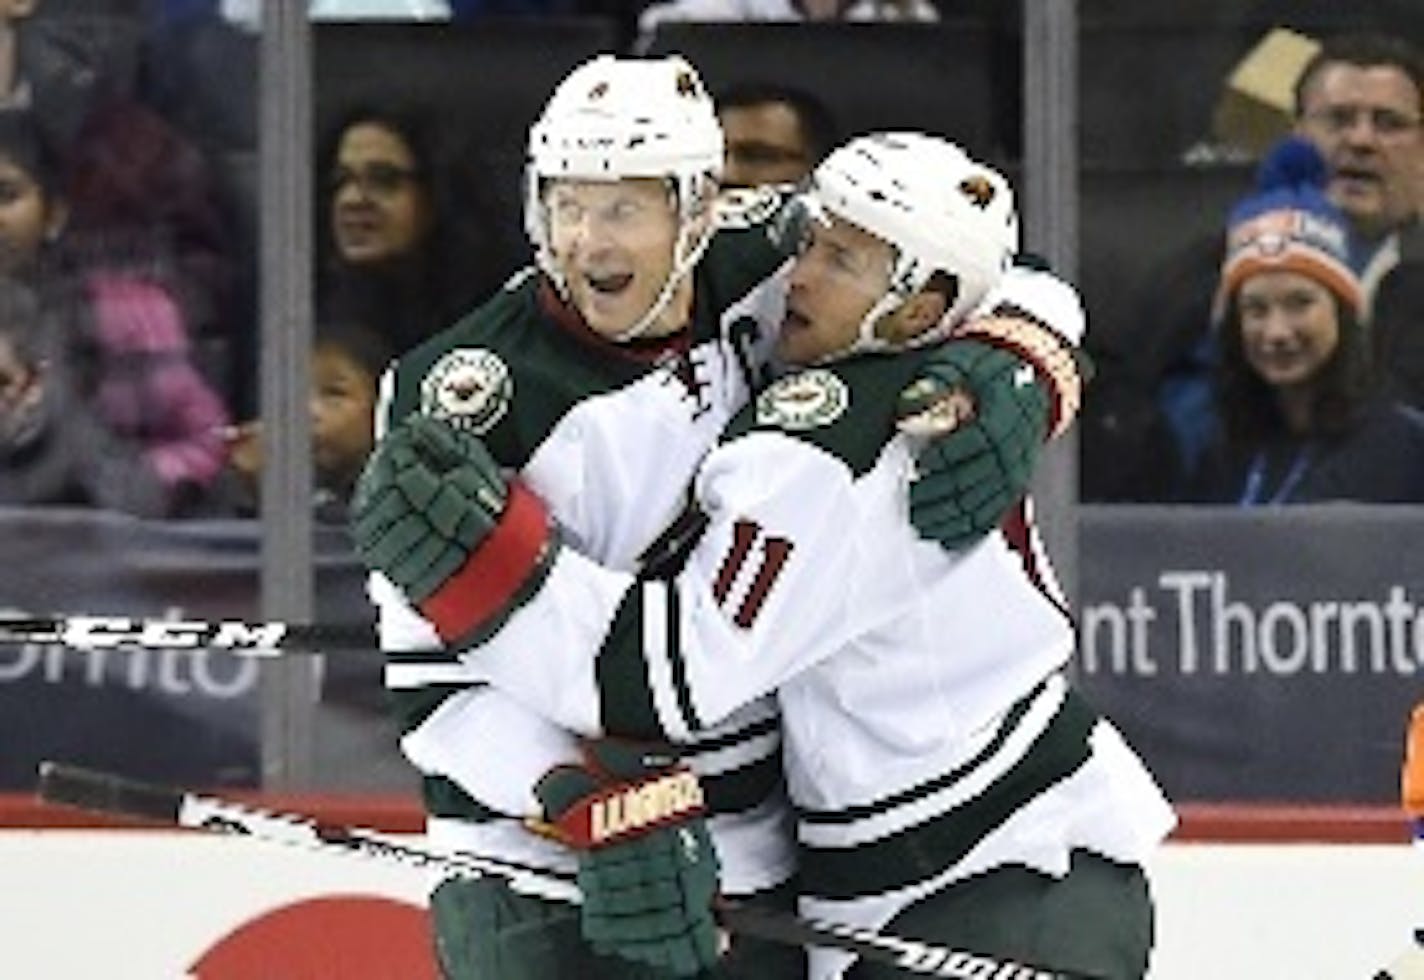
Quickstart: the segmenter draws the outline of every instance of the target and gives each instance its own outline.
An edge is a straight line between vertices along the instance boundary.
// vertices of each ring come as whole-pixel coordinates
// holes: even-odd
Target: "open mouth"
[[[1373,171],[1355,167],[1340,167],[1335,172],[1333,176],[1335,183],[1348,190],[1375,189],[1382,183],[1379,175]]]
[[[617,273],[600,275],[586,274],[584,277],[590,288],[596,293],[606,296],[618,296],[625,292],[633,282],[633,273]]]
[[[785,312],[782,325],[783,331],[792,331],[803,330],[810,326],[810,321],[806,316],[795,310],[788,307]]]

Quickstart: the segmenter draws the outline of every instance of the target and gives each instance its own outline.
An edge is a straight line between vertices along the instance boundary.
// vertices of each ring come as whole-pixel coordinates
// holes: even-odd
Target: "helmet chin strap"
[[[688,244],[694,229],[691,222],[684,221],[674,252],[673,266],[657,296],[642,316],[626,330],[609,337],[614,343],[623,343],[642,337],[668,307],[678,287],[693,269],[709,245],[712,231],[709,225],[698,240]]]
[[[876,335],[876,327],[883,318],[893,312],[904,300],[893,287],[880,297],[864,316],[857,330],[856,336],[849,344],[814,359],[813,365],[821,365],[832,363],[865,353],[886,353],[896,350],[895,346]]]
[[[914,341],[907,343],[893,343],[877,336],[876,329],[880,322],[906,302],[918,291],[916,264],[898,256],[893,262],[890,272],[890,283],[886,290],[864,315],[857,329],[855,339],[844,347],[816,358],[812,364],[822,365],[862,354],[892,353],[914,345]]]

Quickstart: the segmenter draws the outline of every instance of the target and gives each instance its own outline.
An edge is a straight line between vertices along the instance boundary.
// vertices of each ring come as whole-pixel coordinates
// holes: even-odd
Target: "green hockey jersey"
[[[670,338],[613,345],[591,334],[541,276],[528,272],[455,326],[403,358],[383,382],[381,418],[387,423],[415,411],[437,414],[484,439],[494,456],[545,501],[569,549],[634,575],[661,551],[686,504],[686,489],[697,464],[753,390],[765,383],[769,353],[783,311],[785,256],[768,235],[765,221],[729,220],[725,220],[695,272],[693,320],[689,330]],[[402,750],[423,774],[431,837],[442,844],[553,869],[572,870],[571,855],[523,827],[520,819],[538,813],[531,787],[549,767],[577,759],[574,737],[604,731],[597,717],[580,726],[557,726],[478,678],[465,660],[442,651],[433,631],[389,581],[376,574],[370,583],[388,659],[387,686],[403,722]],[[788,878],[794,862],[780,773],[780,734],[773,699],[766,697],[686,745],[686,758],[703,779],[712,813],[710,827],[722,862],[725,891],[734,895],[767,888]],[[573,897],[552,883],[541,894]],[[527,665],[537,671],[541,651],[531,650]]]

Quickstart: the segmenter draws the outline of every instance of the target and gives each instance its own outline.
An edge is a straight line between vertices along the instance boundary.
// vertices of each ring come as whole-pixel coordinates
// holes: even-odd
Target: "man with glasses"
[[[1297,131],[1317,145],[1330,168],[1328,196],[1345,214],[1351,226],[1350,260],[1362,279],[1369,297],[1385,274],[1399,261],[1400,235],[1419,223],[1418,181],[1424,161],[1424,137],[1421,133],[1421,118],[1424,114],[1424,68],[1419,51],[1405,39],[1360,33],[1328,40],[1302,71],[1295,88]]]

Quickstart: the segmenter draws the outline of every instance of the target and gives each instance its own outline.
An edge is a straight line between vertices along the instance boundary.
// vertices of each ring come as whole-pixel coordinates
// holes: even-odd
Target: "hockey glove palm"
[[[632,743],[605,740],[585,743],[585,764],[557,767],[545,775],[535,789],[548,821],[540,829],[578,851],[578,880],[583,896],[581,915],[582,934],[596,952],[642,963],[675,976],[692,976],[708,968],[718,960],[718,935],[711,904],[718,887],[718,861],[705,825],[702,793],[694,774],[668,757]]]
[[[431,416],[413,415],[397,423],[377,444],[358,482],[353,497],[350,525],[356,549],[369,569],[385,574],[420,609],[445,641],[464,646],[489,633],[538,587],[557,547],[542,503],[521,485],[508,483],[481,440]]]

